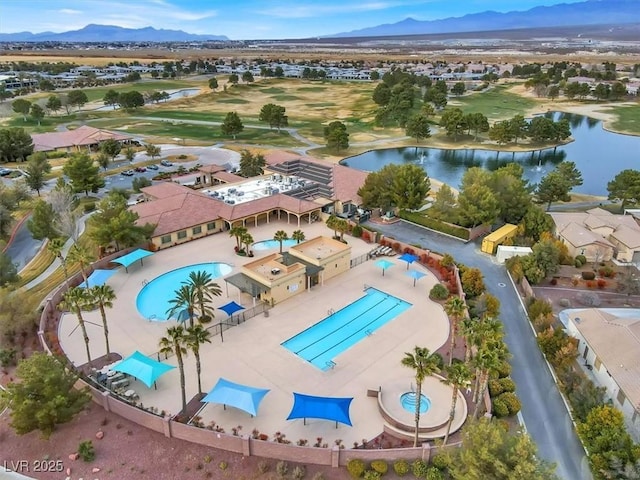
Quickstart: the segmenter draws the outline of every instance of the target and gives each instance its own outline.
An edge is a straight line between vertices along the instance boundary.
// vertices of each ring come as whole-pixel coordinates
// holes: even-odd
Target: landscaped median
[[[408,221],[442,233],[456,237],[466,241],[470,240],[471,236],[471,231],[469,229],[448,223],[423,214],[406,210],[400,210],[398,216],[403,219]]]

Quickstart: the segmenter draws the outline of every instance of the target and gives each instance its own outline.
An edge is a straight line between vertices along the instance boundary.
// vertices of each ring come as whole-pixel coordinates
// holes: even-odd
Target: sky
[[[490,10],[501,12],[526,10],[538,6],[562,3],[574,3],[578,0],[316,0],[0,0],[0,33],[11,33],[25,31],[36,33],[45,31],[60,32],[79,29],[90,23],[135,28],[148,27],[179,30],[200,34],[223,35],[235,40],[250,39],[306,38],[350,31],[386,23],[394,23],[409,17],[419,20],[434,20]]]

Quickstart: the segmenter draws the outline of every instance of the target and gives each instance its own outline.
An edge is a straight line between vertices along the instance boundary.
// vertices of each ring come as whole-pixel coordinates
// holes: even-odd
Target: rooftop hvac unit
[[[279,274],[282,271],[278,268],[272,268],[271,271],[272,274],[275,275]]]

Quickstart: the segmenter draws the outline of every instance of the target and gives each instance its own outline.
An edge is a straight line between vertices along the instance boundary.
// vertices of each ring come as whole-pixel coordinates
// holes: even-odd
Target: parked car
[[[143,166],[138,166],[140,167],[136,167],[135,170],[137,172],[146,172],[147,168]]]
[[[169,167],[173,166],[173,163],[167,160],[162,160],[160,163],[162,166]]]
[[[11,174],[12,172],[12,170],[5,168],[0,168],[0,176],[7,176]]]
[[[148,165],[146,168],[150,170],[158,170],[159,168],[157,164],[150,164],[152,165]]]
[[[128,176],[132,176],[136,173],[132,170],[126,170],[122,172],[121,171],[121,175]]]

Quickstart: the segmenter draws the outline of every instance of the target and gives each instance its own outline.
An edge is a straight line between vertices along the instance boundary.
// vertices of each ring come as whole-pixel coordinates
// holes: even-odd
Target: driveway
[[[566,480],[587,479],[592,478],[587,464],[587,460],[561,396],[538,347],[524,310],[503,266],[493,262],[496,258],[480,253],[478,244],[472,243],[467,244],[403,221],[391,225],[369,224],[374,228],[400,241],[411,244],[419,244],[431,250],[452,255],[456,261],[478,268],[482,271],[488,291],[501,301],[501,319],[504,326],[505,340],[513,356],[511,360],[513,378],[517,385],[517,393],[522,403],[522,415],[528,432],[536,443],[541,457],[557,464],[557,474]]]

